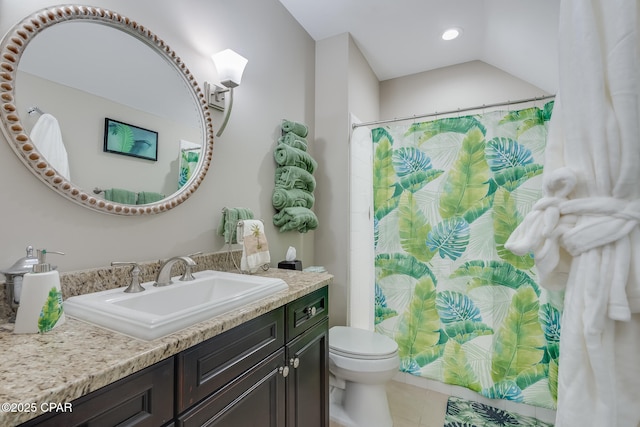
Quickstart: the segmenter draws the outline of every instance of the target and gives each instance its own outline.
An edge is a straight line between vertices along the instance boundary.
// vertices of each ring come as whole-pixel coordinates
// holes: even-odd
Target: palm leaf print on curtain
[[[551,102],[541,108],[536,107],[515,111],[496,111],[484,114],[379,128],[372,130],[374,149],[374,229],[376,280],[375,316],[376,330],[395,339],[398,343],[402,370],[415,375],[466,387],[490,398],[505,399],[555,409],[556,399],[562,295],[543,290],[537,285],[533,255],[517,256],[503,247],[507,239],[541,195],[541,176],[547,129],[553,106]]]

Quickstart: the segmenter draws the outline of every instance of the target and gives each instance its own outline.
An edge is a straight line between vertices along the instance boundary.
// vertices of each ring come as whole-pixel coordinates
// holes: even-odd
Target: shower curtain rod
[[[358,123],[352,123],[352,129],[365,126],[376,125],[420,118],[432,117],[440,115],[444,115],[489,108],[532,102],[555,98],[555,95],[547,95],[544,96],[505,102],[484,105],[448,111],[417,115],[400,118],[398,118]]]

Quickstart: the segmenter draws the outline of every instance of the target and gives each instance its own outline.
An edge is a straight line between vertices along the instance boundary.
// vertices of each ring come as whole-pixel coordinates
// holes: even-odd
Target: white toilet
[[[363,329],[341,326],[333,326],[329,332],[329,362],[331,393],[330,418],[335,422],[347,427],[392,427],[392,422],[385,389],[386,383],[394,377],[399,367],[398,347],[396,342],[389,337]]]

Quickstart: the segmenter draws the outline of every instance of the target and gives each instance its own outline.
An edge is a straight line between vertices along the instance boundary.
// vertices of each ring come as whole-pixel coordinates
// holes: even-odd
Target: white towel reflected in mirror
[[[50,114],[45,113],[41,115],[30,134],[30,137],[37,149],[53,168],[62,176],[70,181],[70,175],[68,158],[66,149],[63,142],[62,135],[57,119]]]

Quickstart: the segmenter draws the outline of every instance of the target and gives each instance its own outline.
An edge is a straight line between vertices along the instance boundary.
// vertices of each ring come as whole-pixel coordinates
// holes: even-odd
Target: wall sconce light
[[[240,85],[243,72],[248,60],[230,49],[226,49],[211,56],[218,73],[221,86],[215,84],[205,83],[205,94],[209,107],[222,111],[226,110],[226,114],[222,124],[216,135],[220,136],[223,132],[228,122],[231,112],[233,104],[233,89]],[[225,109],[225,100],[228,92],[228,102]]]

